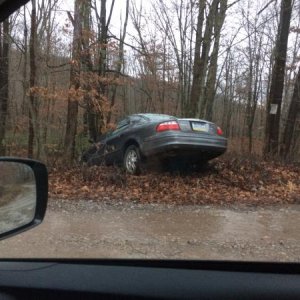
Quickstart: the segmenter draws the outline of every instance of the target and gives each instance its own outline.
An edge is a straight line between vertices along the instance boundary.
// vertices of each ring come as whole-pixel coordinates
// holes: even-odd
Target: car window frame
[[[114,132],[118,130],[123,128],[124,127],[129,125],[130,123],[130,119],[127,117],[125,118],[118,122],[118,123],[115,130],[114,131]],[[128,122],[124,123],[124,125],[119,125],[123,122],[126,121]]]

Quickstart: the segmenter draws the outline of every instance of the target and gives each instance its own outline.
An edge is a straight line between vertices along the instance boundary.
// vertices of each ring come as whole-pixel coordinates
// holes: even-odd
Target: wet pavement
[[[18,257],[37,258],[149,258],[235,260],[284,261],[300,261],[300,205],[266,208],[249,208],[245,207],[217,208],[206,206],[180,206],[129,204],[120,203],[106,204],[86,200],[74,202],[65,200],[50,200],[47,215],[43,223],[39,226],[22,234],[0,242],[0,256],[10,258]]]

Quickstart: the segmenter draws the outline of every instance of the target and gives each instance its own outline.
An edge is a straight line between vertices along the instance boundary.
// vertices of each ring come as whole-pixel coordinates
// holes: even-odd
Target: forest
[[[52,165],[62,159],[64,163],[77,161],[83,150],[89,146],[88,140],[93,140],[113,126],[123,116],[134,113],[152,112],[210,120],[220,125],[229,141],[228,153],[299,163],[300,145],[300,73],[299,69],[300,49],[300,0],[272,0],[268,1],[234,0],[74,0],[31,0],[27,5],[21,8],[0,25],[0,155],[17,155],[40,159]]]

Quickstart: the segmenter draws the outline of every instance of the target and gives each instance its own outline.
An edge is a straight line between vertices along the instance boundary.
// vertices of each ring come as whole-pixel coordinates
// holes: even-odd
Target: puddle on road
[[[29,257],[91,257],[178,258],[219,259],[248,259],[295,260],[300,261],[300,210],[298,206],[293,207],[273,209],[237,210],[196,207],[182,207],[178,208],[157,206],[157,209],[142,208],[122,209],[101,205],[93,209],[81,210],[79,205],[77,209],[70,209],[67,204],[61,209],[49,210],[43,224],[37,228],[0,244],[0,252],[2,256],[14,257],[18,255]],[[270,259],[270,251],[275,256]],[[21,246],[22,252],[17,250]],[[15,253],[10,249],[16,249]]]
[[[103,237],[112,237],[116,239],[158,239],[168,236],[185,239],[225,239],[236,238],[248,240],[257,239],[267,236],[279,239],[284,239],[288,238],[300,240],[300,211],[291,209],[275,210],[261,209],[254,211],[238,211],[226,209],[198,208],[193,211],[191,210],[179,209],[173,210],[171,207],[170,210],[159,211],[135,210],[135,209],[123,211],[115,210],[108,210],[93,212],[65,214],[50,212],[47,220],[52,229],[64,229],[63,234],[75,233],[84,235],[88,233]]]

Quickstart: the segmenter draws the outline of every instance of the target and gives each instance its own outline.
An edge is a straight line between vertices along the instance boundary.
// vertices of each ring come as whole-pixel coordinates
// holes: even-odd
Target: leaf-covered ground
[[[182,174],[178,172],[161,172],[155,169],[144,171],[143,175],[133,176],[126,174],[115,167],[92,167],[78,166],[70,169],[61,167],[52,169],[49,174],[50,182],[50,197],[74,200],[79,199],[85,199],[112,202],[116,201],[120,202],[131,201],[142,203],[196,204],[217,205],[242,204],[253,205],[289,204],[300,203],[300,166],[286,165],[274,162],[267,162],[256,159],[251,159],[224,157],[211,162],[201,171]]]

